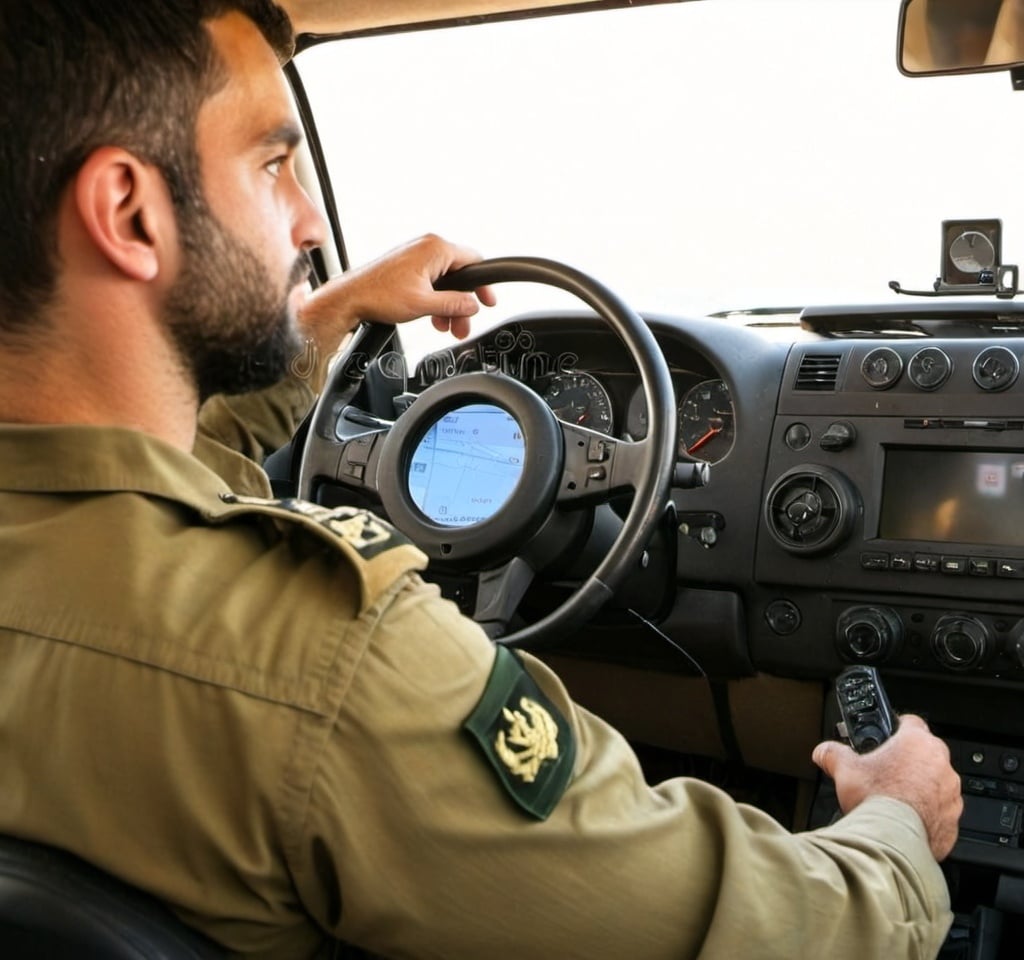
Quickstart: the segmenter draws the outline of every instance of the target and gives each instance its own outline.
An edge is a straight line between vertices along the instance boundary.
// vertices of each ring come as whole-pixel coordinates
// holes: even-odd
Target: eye
[[[272,177],[277,178],[279,177],[287,161],[287,156],[280,156],[267,163],[264,168]]]

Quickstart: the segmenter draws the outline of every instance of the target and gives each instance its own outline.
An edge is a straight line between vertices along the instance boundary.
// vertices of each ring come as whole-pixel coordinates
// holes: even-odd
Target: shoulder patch
[[[476,741],[505,790],[516,804],[531,816],[539,820],[546,820],[566,790],[572,775],[575,759],[575,744],[570,726],[557,708],[545,695],[511,650],[499,645],[495,661],[482,697],[463,726]]]

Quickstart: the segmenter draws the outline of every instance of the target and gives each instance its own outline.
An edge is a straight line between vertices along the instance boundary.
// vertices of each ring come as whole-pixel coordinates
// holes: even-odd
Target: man
[[[266,0],[181,0],[164,5],[123,0],[5,0],[0,7],[0,204],[0,422],[0,678],[0,830],[67,848],[161,898],[186,920],[240,955],[310,957],[332,936],[386,956],[444,958],[933,957],[949,922],[948,895],[937,863],[953,846],[961,798],[945,748],[917,717],[905,717],[894,739],[864,758],[835,743],[820,745],[814,758],[835,780],[845,818],[825,830],[796,835],[702,782],[677,779],[650,789],[622,737],[572,702],[556,678],[535,660],[500,652],[416,575],[424,557],[373,517],[271,502],[265,476],[248,459],[196,431],[198,406],[211,394],[274,383],[297,348],[292,315],[328,342],[357,315],[396,319],[431,312],[462,333],[475,299],[434,300],[429,281],[473,256],[430,237],[300,305],[298,254],[324,240],[321,222],[294,177],[297,131],[277,61],[288,52],[287,21]]]

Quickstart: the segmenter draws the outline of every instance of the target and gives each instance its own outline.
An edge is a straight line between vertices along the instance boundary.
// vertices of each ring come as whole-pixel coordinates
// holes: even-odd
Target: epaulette
[[[428,561],[426,555],[390,524],[366,510],[347,507],[329,508],[298,499],[267,499],[226,493],[219,496],[225,507],[209,517],[216,522],[227,522],[243,515],[260,515],[287,525],[298,524],[346,556],[359,577],[361,590],[360,613],[365,612],[383,592],[404,573],[425,568]]]

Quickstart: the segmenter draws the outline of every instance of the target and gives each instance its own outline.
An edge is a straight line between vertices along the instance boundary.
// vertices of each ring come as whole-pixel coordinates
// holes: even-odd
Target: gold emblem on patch
[[[509,726],[507,731],[499,730],[495,743],[495,751],[512,775],[519,777],[526,783],[534,782],[544,761],[557,759],[559,755],[557,740],[559,728],[550,713],[533,699],[522,697],[519,703],[521,710],[511,710],[507,707],[503,707],[503,715]]]

